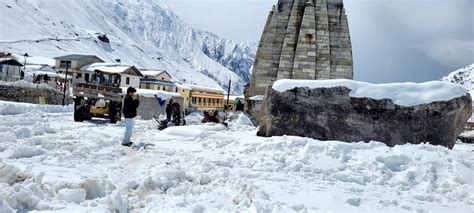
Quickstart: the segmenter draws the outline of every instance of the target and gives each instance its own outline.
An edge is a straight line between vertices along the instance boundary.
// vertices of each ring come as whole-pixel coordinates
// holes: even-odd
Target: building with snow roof
[[[140,84],[140,80],[143,76],[139,70],[134,66],[112,63],[94,63],[82,67],[79,72],[74,74],[74,81],[81,83],[92,83],[94,84],[111,86],[127,88],[130,87],[139,88]]]
[[[105,61],[94,55],[69,54],[71,55],[67,55],[54,58],[55,60],[55,69],[59,72],[61,73],[66,71],[66,67],[68,67],[68,71],[73,72],[79,72],[81,68],[87,65],[95,63],[102,63]]]
[[[187,87],[191,88],[190,95],[189,94],[190,99],[189,108],[190,111],[199,110],[197,111],[224,110],[225,100],[224,96],[225,92],[222,88],[215,88],[198,85],[186,84]]]
[[[29,82],[38,83],[46,83],[50,85],[51,86],[55,86],[55,81],[54,83],[55,78],[59,77],[60,76],[54,68],[48,65],[45,64],[41,65],[31,64],[25,66],[25,80]]]
[[[163,91],[172,92],[177,92],[177,85],[174,81],[173,83],[172,77],[167,71],[151,70],[146,70],[142,69],[141,72],[144,77],[140,79],[140,88],[143,89],[159,90]]]
[[[0,53],[0,80],[1,80],[9,82],[16,81],[23,79],[24,75],[23,71],[22,70],[23,64],[20,62],[14,57],[9,53]]]

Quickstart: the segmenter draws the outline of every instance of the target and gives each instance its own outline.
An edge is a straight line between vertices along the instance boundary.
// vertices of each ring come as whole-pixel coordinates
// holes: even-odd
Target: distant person
[[[181,117],[181,109],[179,103],[175,102],[171,105],[171,112],[173,120],[178,127],[180,125]]]
[[[240,101],[242,100],[238,100],[237,104],[236,105],[236,111],[244,111],[244,104]]]
[[[204,117],[201,122],[204,123],[213,123],[222,124],[227,127],[228,125],[228,124],[224,122],[224,121],[219,115],[219,111],[215,110],[217,111],[215,111],[211,113],[207,111],[204,112]]]
[[[168,122],[172,121],[171,120],[172,114],[172,106],[174,102],[174,100],[172,99],[170,99],[167,105],[165,110],[166,112],[166,117]]]
[[[124,146],[132,147],[133,143],[131,140],[134,124],[134,119],[137,115],[137,109],[139,106],[139,100],[134,98],[135,92],[136,94],[136,89],[130,86],[127,90],[127,94],[124,100],[123,114],[125,118],[124,122],[126,129],[123,142],[122,143],[123,147]]]

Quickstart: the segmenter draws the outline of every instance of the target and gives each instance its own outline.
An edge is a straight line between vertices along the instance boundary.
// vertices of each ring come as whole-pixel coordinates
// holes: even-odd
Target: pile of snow
[[[0,101],[0,115],[14,115],[26,113],[36,113],[41,112],[56,113],[73,112],[74,110],[73,106],[71,105],[67,106],[51,105],[40,105],[24,103],[12,102]]]
[[[16,182],[17,180],[17,174],[19,171],[19,169],[17,167],[7,164],[0,163],[0,174],[2,174],[0,177],[0,184],[3,183],[10,184],[10,185]]]
[[[0,85],[3,86],[10,86],[24,88],[42,89],[53,89],[50,85],[46,84],[37,84],[22,80],[18,81],[10,82],[0,81]]]
[[[63,200],[69,202],[73,202],[79,204],[85,201],[86,197],[86,191],[83,189],[71,189],[65,188],[58,191],[58,198],[59,200]]]
[[[374,84],[363,82],[343,79],[331,80],[292,80],[284,79],[275,82],[272,87],[275,91],[284,92],[296,88],[302,88],[306,87],[311,89],[320,88],[347,87],[352,91],[348,95],[355,98],[370,98],[379,100],[384,99],[391,99],[394,104],[407,107],[441,101],[447,101],[467,95],[467,90],[461,86],[452,83],[436,81],[421,83],[401,83],[379,84]]]
[[[322,141],[306,138],[289,136],[266,138],[256,136],[256,128],[248,125],[248,119],[241,113],[229,114],[229,129],[220,124],[193,125],[169,128],[163,131],[158,131],[153,121],[136,120],[133,142],[155,145],[136,151],[120,145],[124,129],[121,125],[73,122],[73,112],[57,113],[47,113],[54,110],[52,106],[45,106],[53,109],[15,115],[0,115],[0,130],[2,137],[0,150],[0,212],[55,211],[70,212],[284,212],[471,212],[474,207],[474,180],[471,176],[474,172],[474,144],[457,144],[453,150],[427,144],[396,146],[392,148],[378,142],[362,143],[348,143],[336,141]],[[201,115],[197,113],[185,119],[198,120]],[[12,153],[17,153],[22,158],[10,158]]]

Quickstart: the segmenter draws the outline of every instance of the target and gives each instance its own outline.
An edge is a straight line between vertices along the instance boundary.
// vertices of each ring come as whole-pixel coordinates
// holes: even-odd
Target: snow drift
[[[0,179],[0,212],[30,211],[91,212],[192,212],[316,212],[320,211],[329,212],[470,212],[474,206],[474,181],[472,177],[474,170],[473,145],[459,143],[453,150],[425,144],[396,146],[392,148],[377,142],[351,144],[337,141],[320,141],[307,138],[286,136],[269,138],[255,137],[256,128],[248,125],[248,118],[237,114],[227,129],[220,125],[196,125],[170,128],[162,132],[156,130],[152,121],[138,120],[133,139],[138,142],[151,143],[156,145],[138,152],[119,146],[124,129],[120,125],[85,123],[74,123],[71,112],[58,112],[57,107],[31,105],[31,109],[44,108],[33,113],[26,111],[22,114],[12,115],[0,115],[0,133],[2,140],[0,144],[0,172],[7,174]],[[20,159],[7,158],[19,150],[42,150],[40,155],[25,155]],[[22,128],[29,129],[31,133],[30,138],[14,134],[15,130]],[[3,106],[15,104],[0,102]],[[194,114],[195,120],[199,120],[199,115]]]

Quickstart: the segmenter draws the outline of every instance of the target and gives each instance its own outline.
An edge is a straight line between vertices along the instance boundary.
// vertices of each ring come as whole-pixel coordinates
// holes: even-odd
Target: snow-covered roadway
[[[154,122],[138,120],[133,141],[141,143],[151,143],[155,145],[136,151],[119,145],[124,129],[119,125],[72,122],[72,107],[58,107],[0,102],[0,212],[9,212],[13,209],[53,212],[112,212],[116,210],[124,212],[366,212],[471,212],[474,208],[474,145],[457,144],[453,150],[427,145],[407,145],[390,148],[381,143],[359,143],[325,142],[299,137],[285,137],[262,138],[254,136],[257,130],[249,125],[245,116],[236,116],[229,129],[213,125],[195,125],[169,128],[161,132],[156,130]],[[189,123],[197,123],[198,117],[188,117]]]

